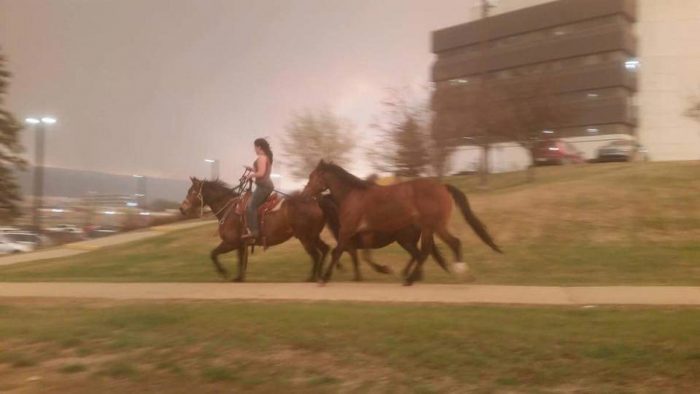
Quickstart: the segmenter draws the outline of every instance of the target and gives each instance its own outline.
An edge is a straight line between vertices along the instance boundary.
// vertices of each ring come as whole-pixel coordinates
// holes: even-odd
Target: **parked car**
[[[93,238],[99,238],[108,236],[116,234],[122,230],[118,227],[114,226],[97,226],[89,229],[86,229],[86,233],[88,237]]]
[[[28,233],[4,233],[0,235],[0,254],[18,253],[25,252],[31,252],[38,248],[42,242],[40,237],[34,234]]]
[[[622,161],[632,161],[636,159],[643,160],[647,160],[647,150],[640,144],[636,141],[632,140],[616,140],[598,149],[597,156],[597,162]]]
[[[69,233],[74,234],[83,234],[83,230],[77,226],[76,225],[66,224],[60,224],[55,226],[47,228],[46,227],[46,231],[53,232]]]
[[[575,148],[571,143],[557,139],[540,141],[534,148],[534,161],[535,165],[558,165],[580,163],[586,162],[582,153]]]

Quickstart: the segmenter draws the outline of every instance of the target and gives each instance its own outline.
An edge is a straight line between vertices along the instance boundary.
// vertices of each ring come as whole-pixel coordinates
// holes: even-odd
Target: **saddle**
[[[265,216],[277,208],[282,199],[278,194],[273,192],[267,198],[258,208],[258,217],[260,233],[264,235],[264,228]],[[252,192],[247,192],[236,201],[234,208],[234,212],[241,217],[242,223],[246,226],[246,214],[245,216],[246,209],[250,202],[252,196]],[[263,235],[263,245],[267,248],[265,237]]]
[[[278,194],[273,192],[268,197],[258,208],[258,217],[261,222],[265,214],[266,214],[273,210],[277,205],[280,202],[281,198]],[[247,192],[237,201],[234,209],[236,214],[244,216],[247,207],[250,202],[252,196],[252,192]]]

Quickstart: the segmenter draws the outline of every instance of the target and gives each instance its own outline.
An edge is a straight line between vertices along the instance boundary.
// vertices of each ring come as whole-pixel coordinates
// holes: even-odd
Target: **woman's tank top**
[[[264,176],[255,180],[256,185],[261,185],[265,186],[274,187],[270,177],[271,173],[272,165],[268,157],[268,165],[266,170]],[[256,173],[258,169],[258,159],[256,159],[253,166],[255,171]]]

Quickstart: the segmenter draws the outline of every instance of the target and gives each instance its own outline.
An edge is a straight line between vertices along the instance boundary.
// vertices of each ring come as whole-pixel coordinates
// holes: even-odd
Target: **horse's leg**
[[[237,249],[238,255],[238,275],[231,281],[238,282],[244,282],[247,270],[248,250],[248,246],[244,244]]]
[[[450,247],[453,252],[455,256],[455,271],[459,274],[470,280],[474,279],[469,271],[469,267],[462,259],[462,253],[461,242],[458,238],[454,236],[447,230],[446,226],[442,226],[437,229],[437,233],[438,237],[446,243]]]
[[[222,241],[217,247],[210,252],[210,257],[214,264],[217,271],[223,278],[227,278],[228,272],[221,264],[218,258],[219,255],[229,252],[235,249],[236,247],[235,245]]]
[[[323,284],[329,281],[332,275],[333,270],[335,269],[342,254],[343,250],[343,245],[339,241],[337,245],[332,251],[331,254],[331,261],[329,265],[325,271],[319,279],[319,283]]]
[[[315,268],[314,276],[314,280],[318,280],[323,272],[323,268],[326,258],[330,251],[330,246],[325,243],[320,237],[317,237],[316,242],[317,247],[321,254],[319,261]]]
[[[437,244],[434,243],[432,252],[431,253],[432,257],[434,258],[437,263],[444,271],[449,273],[449,269],[446,262],[439,249],[437,245]]]
[[[353,280],[356,281],[362,281],[363,279],[360,271],[358,255],[357,254],[357,249],[352,249],[348,251],[351,256],[353,264],[354,276]]]
[[[333,250],[331,256],[332,256],[330,265],[326,269],[325,273],[322,277],[321,282],[322,284],[330,281],[333,272],[336,267],[343,252],[347,250],[351,255],[355,249],[348,246],[351,245],[350,238],[345,232],[345,237],[341,228],[341,235],[339,238],[337,246]]]
[[[363,260],[369,264],[376,272],[384,274],[389,274],[393,272],[389,266],[379,264],[373,261],[372,258],[370,249],[362,249],[361,252]]]
[[[400,238],[396,241],[411,255],[411,259],[407,263],[405,267],[402,272],[404,278],[407,278],[412,272],[413,267],[420,258],[421,252],[417,246],[417,242],[420,236],[418,233],[418,237],[414,238]],[[422,279],[423,275],[422,270],[416,274],[416,280]]]
[[[415,267],[411,273],[406,279],[404,285],[411,285],[417,280],[421,274],[423,264],[432,250],[434,245],[433,232],[433,228],[425,226],[427,227],[423,227],[421,234],[421,249],[419,258],[416,263]]]
[[[304,248],[308,255],[312,258],[312,262],[310,275],[306,282],[312,282],[317,280],[318,267],[321,262],[321,253],[318,249],[318,246],[315,241],[305,240],[300,240]]]

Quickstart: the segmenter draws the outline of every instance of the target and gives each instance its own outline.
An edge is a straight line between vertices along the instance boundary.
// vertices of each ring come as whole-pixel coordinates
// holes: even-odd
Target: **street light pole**
[[[45,125],[56,123],[56,119],[49,117],[43,117],[41,118],[26,118],[25,122],[34,126],[35,134],[35,155],[33,177],[33,193],[34,197],[33,204],[33,226],[35,231],[41,232],[41,211],[43,203],[44,169],[45,143]]]
[[[220,162],[218,159],[205,159],[204,161],[210,164],[210,172],[211,180],[215,180],[219,178]]]
[[[145,206],[147,201],[146,192],[146,178],[142,175],[135,174],[131,176],[136,179],[136,191],[135,195],[137,198],[138,205],[141,207]]]

